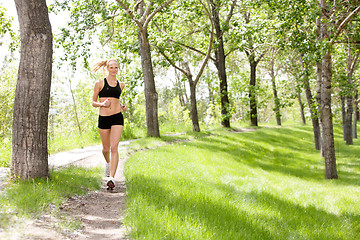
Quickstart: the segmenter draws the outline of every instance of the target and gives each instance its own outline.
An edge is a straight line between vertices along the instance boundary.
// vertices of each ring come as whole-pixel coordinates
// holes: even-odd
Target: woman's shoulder
[[[104,79],[100,79],[96,81],[95,84],[96,85],[98,85],[103,86],[105,81]]]

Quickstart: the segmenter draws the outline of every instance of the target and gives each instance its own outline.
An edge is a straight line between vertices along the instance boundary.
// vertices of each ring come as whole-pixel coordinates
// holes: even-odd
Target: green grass
[[[359,140],[355,140],[354,146],[346,146],[342,140],[341,126],[335,125],[335,141],[339,180],[324,180],[324,163],[318,152],[314,148],[311,126],[264,127],[250,132],[231,132],[223,130],[213,130],[209,136],[195,136],[192,141],[179,142],[152,150],[137,153],[128,160],[125,171],[127,182],[127,209],[125,222],[131,230],[131,238],[139,239],[266,239],[360,239],[360,177]]]
[[[87,146],[96,145],[101,143],[100,137],[97,131],[87,131],[81,135],[77,132],[67,133],[58,133],[55,137],[49,138],[48,143],[48,148],[49,154],[54,154],[60,152],[71,150],[77,148],[82,148]]]
[[[8,186],[2,191],[0,193],[0,228],[4,228],[12,222],[14,217],[36,217],[40,214],[51,210],[53,211],[71,196],[86,194],[88,191],[93,190],[100,189],[103,171],[101,168],[92,169],[75,167],[69,167],[50,172],[50,179],[39,179],[28,181],[10,182]]]
[[[77,130],[74,130],[71,134],[67,133],[57,133],[56,136],[52,137],[48,139],[48,150],[49,154],[54,154],[60,152],[67,151],[78,148],[83,148],[83,147],[101,144],[100,137],[97,128],[91,129],[85,132],[81,135],[79,135]],[[146,136],[146,127],[140,128],[131,122],[125,124],[122,136],[121,141],[134,139],[145,138]],[[12,148],[11,144],[11,137],[1,139],[0,146],[0,167],[10,167],[11,159],[11,152]],[[167,134],[180,133],[192,131],[192,127],[188,125],[180,124],[181,125],[170,122],[162,125],[160,131],[161,135]]]
[[[0,140],[0,167],[9,167],[11,158],[11,150],[12,146],[11,139],[7,138],[4,138]]]

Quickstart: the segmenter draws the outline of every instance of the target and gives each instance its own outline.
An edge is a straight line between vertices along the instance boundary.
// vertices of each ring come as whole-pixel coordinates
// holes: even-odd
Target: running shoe
[[[111,178],[107,181],[107,185],[108,189],[107,187],[108,190],[113,190],[115,187],[115,180],[114,179],[110,177]]]

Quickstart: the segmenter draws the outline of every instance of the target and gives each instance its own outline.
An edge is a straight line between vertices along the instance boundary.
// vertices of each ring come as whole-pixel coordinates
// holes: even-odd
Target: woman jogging
[[[118,165],[119,157],[118,146],[123,129],[124,121],[123,116],[121,111],[126,111],[127,108],[119,100],[121,94],[125,86],[125,84],[117,80],[116,77],[119,69],[119,65],[117,59],[108,59],[96,63],[93,67],[93,71],[97,71],[100,69],[104,69],[108,71],[107,77],[95,83],[92,101],[92,107],[99,107],[99,111],[98,126],[103,148],[102,152],[106,162],[105,169],[105,174],[107,178],[107,188],[112,190],[115,186],[115,181],[114,179]]]

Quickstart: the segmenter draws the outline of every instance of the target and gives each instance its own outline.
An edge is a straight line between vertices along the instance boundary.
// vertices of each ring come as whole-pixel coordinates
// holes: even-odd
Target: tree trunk
[[[258,126],[257,106],[256,93],[256,68],[257,64],[254,60],[253,57],[250,57],[250,67],[251,71],[250,76],[249,97],[250,107],[250,125],[253,126]]]
[[[190,113],[193,125],[193,131],[198,132],[200,132],[200,130],[198,118],[197,104],[196,97],[196,85],[195,85],[193,80],[192,79],[192,75],[189,75],[188,77],[190,88],[190,95],[191,109]]]
[[[274,99],[275,108],[274,109],[276,115],[277,125],[281,126],[281,120],[280,105],[280,101],[278,97],[276,85],[275,79],[274,62],[274,56],[272,56],[271,63],[270,63],[271,65],[270,74],[272,86]]]
[[[335,148],[334,144],[333,125],[332,119],[331,98],[331,88],[332,68],[331,49],[328,49],[323,57],[322,64],[322,74],[321,97],[321,114],[322,136],[322,148],[324,157],[325,165],[325,175],[327,179],[338,179],[336,164]],[[320,30],[321,34],[321,40],[325,41],[329,41],[329,35],[327,21],[327,17],[322,15],[321,18],[321,26]],[[327,9],[326,0],[320,0],[320,9]]]
[[[189,66],[187,62],[183,62],[184,67],[186,72],[186,76],[189,82],[190,90],[190,115],[192,120],[193,126],[193,131],[198,132],[200,132],[200,130],[198,118],[197,104],[196,95],[196,88],[197,82],[193,80],[190,67]]]
[[[322,145],[322,140],[323,142],[322,135],[322,131],[323,133],[321,121],[321,99],[322,79],[322,61],[316,61],[316,74],[317,78],[316,85],[316,105],[317,115],[319,119],[320,123],[320,127],[319,131],[320,131],[319,137],[320,151],[321,156],[324,156]],[[322,41],[321,30],[321,19],[319,16],[316,20],[316,27],[317,25],[316,32],[316,36],[318,42]]]
[[[138,38],[140,49],[141,61],[144,78],[144,88],[146,103],[146,112],[147,132],[148,137],[160,137],[158,118],[158,95],[156,91],[153,70],[150,45],[148,39],[148,34],[146,29],[139,31]]]
[[[208,81],[208,85],[209,97],[209,103],[211,107],[211,110],[210,115],[212,118],[216,118],[215,104],[215,100],[213,91],[212,90],[212,86],[210,81]]]
[[[321,102],[322,102],[321,106],[322,120],[323,142],[322,147],[323,145],[323,149],[325,164],[325,175],[327,179],[336,179],[338,178],[336,166],[335,148],[334,144],[333,127],[332,117],[331,102],[331,77],[332,73],[331,70],[332,66],[331,61],[331,54],[329,50],[325,55],[322,66],[322,81]]]
[[[298,99],[300,110],[301,117],[302,121],[302,124],[306,125],[304,124],[306,124],[306,120],[304,112],[304,104],[302,102],[301,97],[301,93],[302,92],[298,91]]]
[[[178,73],[176,68],[174,68],[175,74],[175,81],[176,81],[175,85],[176,93],[178,96],[180,104],[180,106],[185,107],[186,105],[184,97],[184,94],[182,94],[186,91],[184,90],[183,90],[180,77]]]
[[[345,140],[347,145],[352,145],[353,143],[352,123],[353,107],[353,100],[351,95],[345,97],[346,107],[345,115],[344,134],[344,140]]]
[[[345,130],[346,120],[346,111],[345,102],[345,98],[344,96],[340,96],[340,104],[341,108],[342,124],[343,135],[343,139],[345,142],[345,138],[346,132],[345,134],[346,128]]]
[[[12,158],[12,174],[15,178],[26,179],[48,177],[49,173],[48,168],[47,132],[50,94],[52,66],[52,32],[48,14],[48,9],[45,0],[15,0],[16,7],[19,21],[21,45],[21,52],[15,96],[14,106],[13,121]]]
[[[306,98],[307,96],[307,101],[311,117],[313,129],[314,137],[315,150],[320,150],[320,145],[321,147],[320,140],[320,127],[319,120],[317,115],[316,108],[314,108],[314,104],[315,104],[313,99],[310,87],[309,79],[307,77],[304,79]]]
[[[319,119],[319,120],[321,124],[321,98],[322,74],[322,64],[321,62],[317,62],[316,65],[317,82],[316,89],[316,105],[317,115]],[[321,152],[321,156],[323,156],[322,145],[322,132],[321,125],[320,123],[319,125],[319,143]]]
[[[229,107],[230,105],[228,95],[227,77],[226,73],[225,58],[226,58],[224,50],[223,39],[223,32],[221,28],[220,20],[219,15],[219,7],[211,1],[213,20],[215,28],[217,43],[215,46],[215,66],[217,67],[220,84],[221,113],[222,115],[221,121],[221,125],[224,127],[230,128],[230,116]]]
[[[357,102],[358,96],[358,92],[359,91],[355,90],[355,95],[354,100],[353,102],[355,111],[353,113],[353,138],[357,139],[357,113],[356,109],[358,109],[358,100]]]
[[[351,51],[351,45],[349,42],[348,46],[347,67],[347,76],[348,86],[346,90],[345,100],[346,106],[345,116],[344,133],[344,141],[345,139],[347,145],[352,145],[353,143],[353,128],[352,124],[353,116],[353,93],[354,95],[353,86],[353,72],[354,68],[353,67],[353,63],[355,64],[356,63],[356,59],[355,57],[355,62],[353,62],[354,60]]]
[[[317,109],[311,92],[310,84],[308,75],[305,72],[305,68],[302,56],[300,56],[301,69],[305,74],[303,77],[303,82],[304,84],[307,101],[311,117],[313,129],[314,137],[315,150],[320,150],[320,130],[319,121],[317,113]]]

